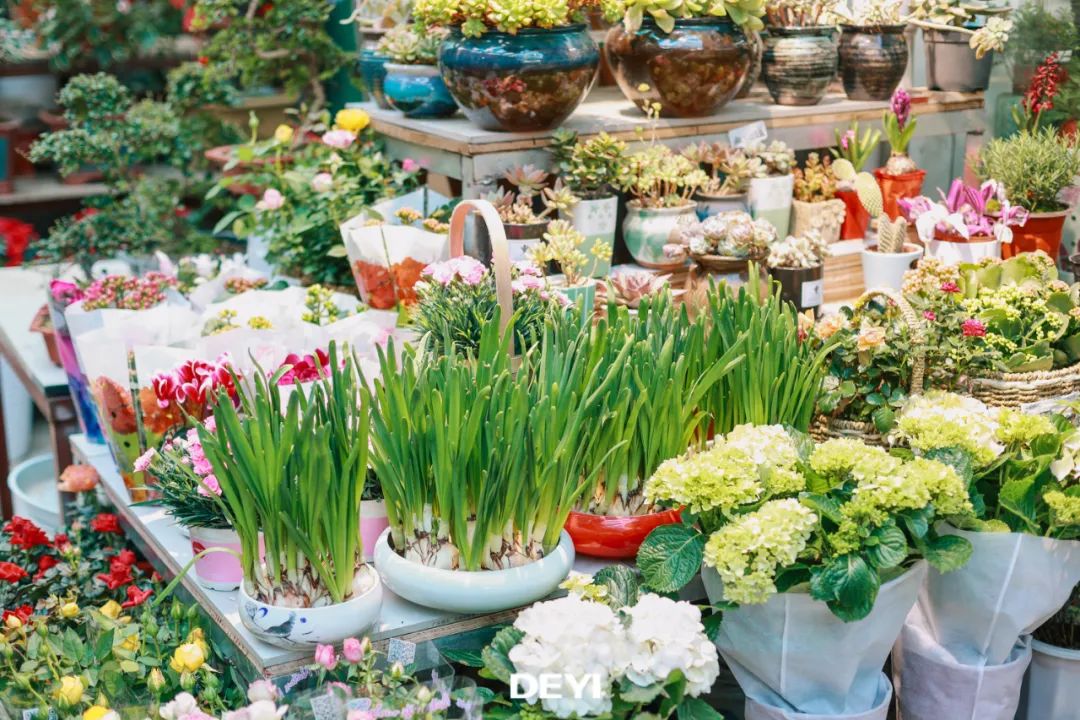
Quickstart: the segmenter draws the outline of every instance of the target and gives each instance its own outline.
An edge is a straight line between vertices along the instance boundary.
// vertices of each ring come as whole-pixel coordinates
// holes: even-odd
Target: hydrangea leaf
[[[937,537],[928,538],[919,544],[919,549],[929,563],[939,571],[944,573],[953,571],[963,566],[971,556],[973,548],[970,542],[965,538],[954,535],[946,535]]]
[[[1038,486],[1034,477],[1027,477],[1022,479],[1006,481],[1002,486],[998,498],[999,506],[1013,515],[1019,522],[1021,527],[1034,534],[1041,534],[1036,514],[1036,504]]]
[[[828,565],[813,570],[810,584],[812,597],[826,602],[833,613],[843,621],[849,622],[865,618],[872,609],[878,592],[880,582],[877,574],[861,556],[856,554],[850,554],[833,559]]]
[[[676,709],[676,716],[677,720],[724,720],[722,715],[700,698],[686,698]]]
[[[867,555],[871,562],[879,569],[892,568],[900,565],[907,557],[909,553],[909,548],[906,536],[896,525],[887,525],[874,530],[867,545]]]
[[[678,524],[659,526],[651,532],[638,550],[637,563],[645,583],[650,588],[661,593],[676,592],[691,581],[700,568],[704,554],[705,538],[694,529]]]
[[[595,574],[593,580],[594,584],[605,587],[608,591],[604,601],[614,610],[632,606],[637,602],[640,589],[639,578],[633,569],[624,565],[612,565],[602,569]]]
[[[951,447],[949,448],[936,448],[928,450],[924,455],[929,459],[936,460],[952,467],[965,483],[970,484],[974,474],[974,461],[970,453],[959,447]]]
[[[482,651],[482,658],[484,662],[484,668],[495,678],[505,683],[509,683],[511,674],[515,672],[515,668],[508,656],[511,649],[519,643],[524,636],[522,631],[512,626],[508,626],[498,632],[487,647]]]

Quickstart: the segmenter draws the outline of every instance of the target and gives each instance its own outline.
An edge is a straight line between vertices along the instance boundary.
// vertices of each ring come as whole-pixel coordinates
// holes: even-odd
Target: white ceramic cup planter
[[[957,242],[933,239],[926,241],[926,257],[934,257],[948,264],[971,263],[977,263],[987,258],[1000,259],[1001,255],[1001,242],[996,239],[973,242]]]
[[[1026,696],[1018,717],[1027,720],[1051,720],[1074,717],[1080,705],[1080,651],[1059,647],[1032,639],[1032,659],[1028,670]]]
[[[389,543],[390,530],[388,528],[379,538],[375,551],[375,565],[386,586],[393,592],[414,603],[439,610],[469,614],[496,612],[521,606],[540,600],[555,591],[573,567],[575,553],[572,540],[565,530],[561,532],[559,543],[551,553],[542,559],[523,566],[501,570],[466,571],[450,570],[426,566],[406,559],[396,553]]]
[[[244,626],[259,639],[272,645],[288,649],[306,649],[318,644],[337,644],[347,638],[360,636],[378,621],[382,604],[382,587],[378,574],[370,565],[365,564],[357,573],[354,583],[354,596],[346,602],[312,608],[296,608],[270,605],[253,598],[248,593],[245,582],[240,585],[238,602],[240,619]]]
[[[923,249],[916,244],[905,244],[903,253],[878,253],[875,246],[861,250],[861,259],[864,282],[864,287],[868,290],[887,289],[899,292],[902,288],[904,275],[923,254]]]
[[[209,589],[225,592],[236,590],[242,584],[243,572],[238,556],[241,551],[240,539],[235,530],[200,527],[192,527],[188,529],[193,555],[215,548],[221,548],[235,552],[237,555],[227,552],[210,552],[195,561],[194,569],[196,578],[200,585]]]
[[[363,546],[363,557],[366,562],[371,562],[374,557],[374,549],[379,537],[389,524],[384,500],[363,500],[360,506],[360,529]]]

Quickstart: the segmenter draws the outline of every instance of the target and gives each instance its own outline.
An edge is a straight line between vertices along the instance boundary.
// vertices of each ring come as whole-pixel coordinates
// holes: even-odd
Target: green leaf
[[[868,544],[867,551],[868,558],[877,568],[884,569],[898,566],[907,558],[909,551],[907,539],[904,533],[894,524],[876,528],[871,534],[871,538],[877,541],[872,545]]]
[[[883,406],[875,409],[871,416],[873,422],[875,427],[879,433],[884,434],[888,432],[893,428],[895,421],[895,413],[889,406]]]
[[[833,559],[826,567],[813,569],[810,586],[812,597],[826,602],[834,614],[846,623],[866,617],[873,608],[880,582],[877,575],[859,554],[849,554]]]
[[[635,704],[646,704],[650,703],[658,697],[663,691],[663,685],[660,683],[654,683],[648,686],[639,686],[627,680],[619,684],[619,697],[624,701]]]
[[[886,401],[884,396],[878,392],[873,392],[866,395],[865,400],[866,403],[873,406],[880,406],[884,405]]]
[[[705,542],[704,536],[695,529],[678,524],[659,526],[652,531],[639,548],[636,562],[646,586],[658,592],[664,593],[677,591],[690,582],[699,570],[702,562]]]
[[[666,697],[660,704],[660,713],[661,717],[668,717],[674,712],[675,708],[683,702],[687,683],[687,679],[681,670],[673,670],[668,676],[665,681],[663,689]]]
[[[484,667],[484,660],[482,652],[473,649],[453,648],[440,648],[439,651],[442,656],[455,663],[469,667],[477,668]]]
[[[510,675],[516,671],[508,656],[509,651],[520,642],[524,636],[523,632],[509,625],[498,632],[487,647],[482,651],[482,657],[485,670],[489,671],[493,677],[505,683],[510,683]]]
[[[94,655],[98,661],[104,661],[109,657],[112,651],[114,635],[114,630],[110,629],[97,637],[94,646]]]
[[[608,591],[604,601],[614,610],[632,606],[637,602],[640,590],[640,583],[637,573],[631,568],[625,565],[610,565],[597,572],[594,576],[594,584],[605,587]]]
[[[928,562],[941,572],[946,573],[960,568],[967,562],[971,555],[973,550],[971,543],[965,538],[954,535],[945,535],[926,539],[918,547]]]
[[[706,702],[699,698],[686,698],[680,703],[676,709],[676,716],[677,720],[724,720],[724,717]]]
[[[799,499],[801,504],[816,512],[820,516],[828,519],[838,524],[842,521],[843,517],[840,510],[842,503],[837,499],[828,495],[812,493],[803,493]]]
[[[1029,476],[1018,480],[1010,480],[1002,484],[999,494],[999,506],[1009,512],[1019,520],[1029,533],[1039,534],[1040,530],[1036,513],[1037,489],[1036,478]]]
[[[970,452],[958,447],[951,447],[947,448],[936,448],[925,452],[925,458],[936,460],[952,467],[966,484],[970,484],[974,475],[974,460]]]
[[[338,244],[331,247],[326,253],[327,257],[340,258],[344,258],[348,256],[347,250],[344,244]]]

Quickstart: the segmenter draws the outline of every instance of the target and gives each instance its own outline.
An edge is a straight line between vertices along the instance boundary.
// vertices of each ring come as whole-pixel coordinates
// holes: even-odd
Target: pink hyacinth
[[[911,96],[902,88],[898,88],[892,96],[891,105],[891,111],[896,116],[899,129],[903,130],[910,116],[911,102]]]
[[[855,141],[856,138],[854,130],[849,129],[841,136],[840,140],[840,144],[841,148],[845,150],[849,149],[851,143]]]
[[[965,337],[981,337],[985,336],[987,332],[986,327],[983,323],[975,319],[971,318],[964,321],[962,325],[962,332]]]

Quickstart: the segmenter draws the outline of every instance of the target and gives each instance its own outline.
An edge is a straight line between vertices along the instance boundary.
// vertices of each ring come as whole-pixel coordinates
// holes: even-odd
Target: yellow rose
[[[80,677],[74,676],[66,676],[61,679],[61,685],[55,694],[57,698],[67,704],[67,706],[74,706],[80,703],[84,690],[84,686]]]
[[[157,668],[153,668],[150,672],[147,679],[147,685],[151,692],[157,694],[164,688],[166,681],[162,672]]]
[[[285,124],[279,124],[275,130],[274,135],[275,141],[280,144],[287,144],[291,142],[294,134],[293,128]]]
[[[186,672],[193,672],[201,668],[205,661],[205,654],[200,646],[194,643],[187,643],[177,648],[170,661],[170,667],[175,671],[179,673]]]
[[[826,340],[838,331],[846,327],[847,321],[844,315],[838,313],[826,317],[818,322],[816,329],[818,335],[822,340]]]
[[[367,113],[363,110],[352,108],[346,108],[338,112],[335,116],[335,124],[337,128],[357,134],[366,128],[370,124],[370,119]]]
[[[189,634],[187,638],[187,642],[197,645],[203,652],[204,657],[209,656],[209,648],[202,628],[194,628]]]
[[[75,618],[79,613],[80,609],[77,603],[73,602],[68,602],[61,605],[59,609],[60,615],[64,618]]]
[[[100,612],[111,619],[116,620],[120,615],[122,611],[122,606],[114,600],[110,600],[100,608]]]
[[[125,638],[118,646],[123,649],[134,653],[138,651],[140,646],[140,642],[138,634],[136,633]]]
[[[82,720],[103,720],[111,711],[107,708],[100,705],[94,705],[85,711],[82,716]]]
[[[8,615],[8,616],[4,623],[7,628],[12,629],[16,629],[21,628],[23,624],[20,618],[13,613]]]
[[[885,328],[879,327],[869,327],[862,330],[857,338],[857,351],[862,352],[885,345],[886,333]]]

